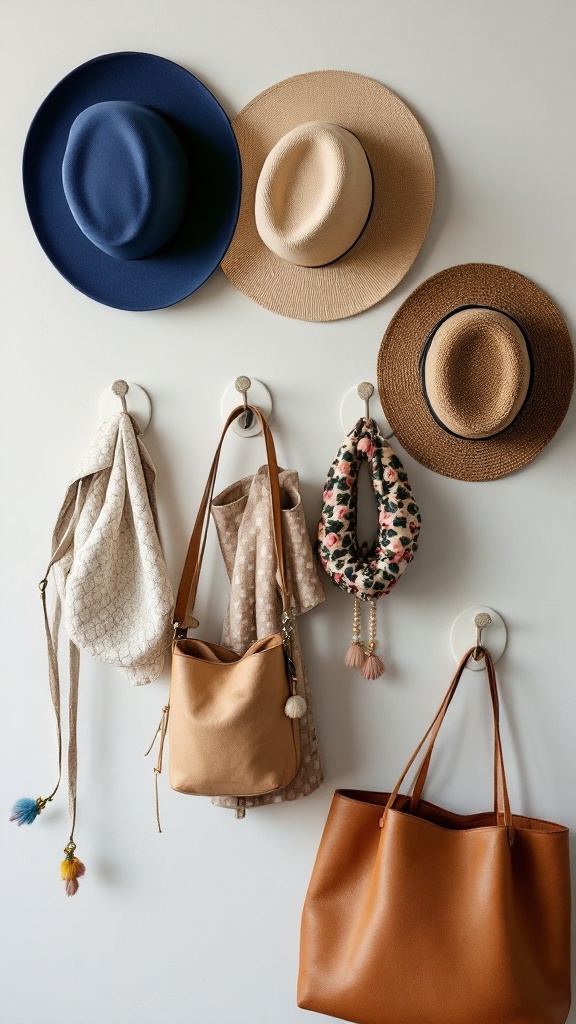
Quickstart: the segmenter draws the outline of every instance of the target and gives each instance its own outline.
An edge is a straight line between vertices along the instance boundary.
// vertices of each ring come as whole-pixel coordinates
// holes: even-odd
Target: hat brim
[[[243,171],[242,197],[237,229],[221,268],[236,287],[265,308],[288,317],[310,321],[331,321],[357,314],[381,300],[400,282],[419,252],[427,232],[433,210],[435,183],[432,155],[425,134],[413,114],[393,92],[373,80],[351,72],[321,71],[295,76],[278,83],[254,98],[232,121],[240,149]],[[255,222],[255,191],[262,166],[270,150],[289,131],[303,123],[317,120],[340,124],[356,136],[364,148],[372,170],[374,188],[372,209],[367,223],[357,242],[339,259],[327,266],[316,268],[301,267],[277,257],[260,239]]]
[[[158,309],[179,302],[200,287],[218,266],[228,246],[236,224],[240,202],[241,168],[238,147],[230,121],[215,97],[195,76],[170,60],[147,53],[121,52],[99,56],[70,72],[47,96],[33,119],[24,147],[23,166],[24,191],[30,218],[40,244],[55,267],[75,287],[93,299],[113,307],[130,310]],[[127,261],[108,256],[85,237],[70,212],[62,184],[62,162],[71,125],[79,113],[92,104],[107,100],[130,100],[150,106],[164,116],[178,136],[188,156],[191,187],[189,203],[178,232],[164,248],[148,258]]]
[[[562,314],[549,296],[533,282],[517,272],[492,264],[464,264],[447,269],[428,279],[411,294],[394,316],[383,338],[378,356],[377,379],[382,408],[400,444],[419,463],[442,475],[468,481],[485,481],[499,478],[518,470],[537,456],[553,437],[567,412],[572,392],[574,375],[574,353],[568,329]],[[520,324],[528,339],[533,361],[532,390],[518,417],[508,429],[492,438],[472,440],[457,437],[442,428],[431,415],[423,393],[419,364],[428,336],[436,324],[451,311],[466,305],[478,305],[496,308],[511,316]]]

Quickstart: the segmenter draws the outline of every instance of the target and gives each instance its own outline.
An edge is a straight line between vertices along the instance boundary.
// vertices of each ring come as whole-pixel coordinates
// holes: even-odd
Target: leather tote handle
[[[504,804],[508,794],[504,792],[505,782],[503,775],[503,759],[500,742],[500,709],[494,664],[490,658],[490,663],[486,660],[494,720],[494,813],[499,824],[502,824],[502,819]],[[441,712],[431,733],[427,751],[421,764],[413,786],[410,808],[412,813],[416,813],[428,771],[431,757],[445,715],[456,691],[456,686],[451,686],[443,705]],[[500,745],[500,754],[497,753]]]
[[[494,810],[498,823],[502,825],[502,814],[501,809],[507,796],[504,792],[505,782],[501,768],[503,761],[501,746],[499,755],[500,738],[499,721],[499,703],[494,666],[491,660],[485,662],[487,670],[493,710],[494,722]],[[427,776],[434,746],[444,717],[457,688],[457,684],[450,687],[439,713],[436,718],[431,731],[431,736],[426,754],[421,764],[413,785],[410,807],[410,813],[416,813]]]
[[[185,630],[192,614],[194,608],[209,522],[209,512],[215,484],[221,450],[225,435],[233,421],[246,410],[242,404],[233,410],[226,421],[210,470],[206,486],[203,494],[187,552],[177,596],[173,620],[175,628]],[[278,466],[273,438],[267,422],[258,408],[250,405],[248,407],[260,422],[266,446],[268,471],[271,499],[273,534],[279,572],[283,609],[286,614],[290,615],[290,601],[287,589],[282,532],[281,503]]]
[[[478,648],[474,645],[462,658],[455,675],[441,704],[430,726],[414,752],[390,796],[384,814],[392,808],[405,778],[429,737],[430,743],[418,770],[412,801],[414,810],[417,808],[429,765],[433,747],[446,712],[457,688],[468,660]],[[506,781],[499,725],[499,705],[495,672],[491,656],[486,648],[481,647],[485,660],[493,709],[495,742],[495,759],[494,782],[496,822],[506,827],[509,842],[512,846],[514,831]]]

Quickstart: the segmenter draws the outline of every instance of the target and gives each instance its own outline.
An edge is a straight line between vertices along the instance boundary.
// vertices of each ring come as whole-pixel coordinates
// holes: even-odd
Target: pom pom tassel
[[[297,694],[293,694],[287,699],[284,710],[287,717],[294,719],[301,719],[306,712],[307,708],[307,702],[303,697]]]
[[[16,801],[12,808],[12,810],[9,821],[17,821],[18,826],[25,824],[29,825],[33,823],[37,817],[45,807],[48,800],[39,797],[35,800],[31,798],[22,798]]]
[[[61,864],[61,877],[65,884],[65,891],[67,896],[71,896],[75,895],[79,887],[78,878],[83,876],[86,870],[84,865],[74,854],[76,847],[73,841],[70,841],[64,849],[66,855]]]

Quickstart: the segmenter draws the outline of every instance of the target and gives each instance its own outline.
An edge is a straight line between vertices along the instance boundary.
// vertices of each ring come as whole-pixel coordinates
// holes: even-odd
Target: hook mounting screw
[[[253,412],[248,408],[247,393],[251,386],[251,382],[250,378],[244,375],[239,375],[235,381],[235,387],[238,392],[242,394],[244,409],[242,425],[243,429],[248,429],[252,426],[253,420]]]

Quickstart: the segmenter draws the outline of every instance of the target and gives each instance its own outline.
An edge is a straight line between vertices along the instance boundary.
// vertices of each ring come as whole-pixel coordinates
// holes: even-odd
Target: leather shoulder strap
[[[495,756],[494,782],[496,818],[498,824],[506,827],[510,844],[513,842],[514,832],[505,774],[499,726],[499,708],[496,679],[493,663],[488,650],[482,647],[483,651],[494,715]],[[404,780],[426,741],[430,737],[429,747],[418,769],[412,809],[416,809],[422,790],[428,769],[431,755],[438,732],[461,678],[466,664],[477,649],[475,645],[462,658],[455,675],[441,704],[429,728],[414,752],[390,796],[386,807],[386,811],[392,807]]]
[[[213,494],[221,450],[224,438],[231,424],[246,409],[243,405],[235,408],[230,414],[226,422],[211,466],[187,552],[177,596],[173,620],[174,626],[181,629],[186,629],[190,621],[194,608],[209,521],[210,505]],[[260,410],[254,406],[247,406],[260,422],[266,446],[270,490],[273,533],[279,573],[283,610],[290,615],[290,599],[287,590],[282,530],[281,503],[279,481],[279,472],[273,438],[269,427]]]

